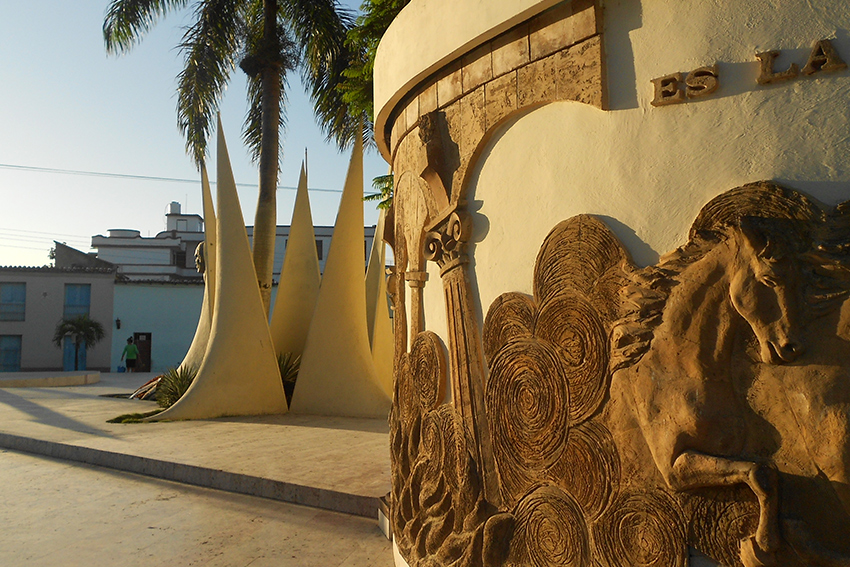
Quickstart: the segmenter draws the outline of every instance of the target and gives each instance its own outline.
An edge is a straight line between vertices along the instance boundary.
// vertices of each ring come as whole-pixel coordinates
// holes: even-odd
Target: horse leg
[[[749,461],[734,460],[688,450],[681,453],[674,461],[667,479],[669,486],[677,491],[720,486],[729,486],[742,483],[748,485],[757,497],[760,508],[759,524],[753,542],[759,549],[753,550],[756,556],[771,555],[777,551],[780,545],[779,524],[779,503],[778,476],[774,467]],[[768,557],[758,557],[759,561],[764,564]]]

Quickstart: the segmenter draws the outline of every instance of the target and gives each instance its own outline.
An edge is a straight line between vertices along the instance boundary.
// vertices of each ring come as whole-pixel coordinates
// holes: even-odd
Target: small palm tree
[[[85,345],[87,349],[92,347],[104,338],[105,334],[104,327],[97,321],[90,319],[88,315],[81,315],[74,317],[60,320],[56,327],[53,340],[56,347],[62,348],[63,339],[67,336],[71,336],[74,341],[75,350],[74,369],[79,371],[79,350],[81,345]]]

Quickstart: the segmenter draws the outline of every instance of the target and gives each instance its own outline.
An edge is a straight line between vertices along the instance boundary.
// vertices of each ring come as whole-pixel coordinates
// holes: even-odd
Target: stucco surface
[[[317,415],[359,417],[385,417],[390,409],[391,399],[380,385],[372,357],[367,328],[366,290],[363,269],[363,208],[362,203],[363,183],[362,146],[358,139],[353,151],[327,262],[314,314],[307,337],[291,408],[294,413]]]
[[[623,242],[638,264],[646,265],[684,242],[690,225],[701,206],[717,194],[748,182],[770,178],[830,204],[849,199],[850,115],[847,103],[850,86],[849,72],[821,73],[772,86],[758,86],[756,53],[773,49],[783,50],[775,69],[784,71],[792,61],[804,66],[815,40],[829,38],[845,60],[850,60],[850,7],[838,1],[820,3],[816,8],[804,0],[793,0],[774,7],[755,2],[735,2],[728,10],[703,2],[607,2],[605,9],[611,111],[602,111],[577,103],[557,102],[526,113],[505,124],[486,145],[470,179],[469,191],[474,227],[474,271],[484,312],[496,296],[510,290],[530,292],[532,267],[542,239],[558,221],[580,213],[600,214]],[[698,102],[658,108],[651,107],[653,78],[718,62],[721,86],[716,94]],[[440,303],[428,300],[426,313],[441,308]]]
[[[289,236],[285,246],[286,253],[271,319],[270,328],[277,355],[289,352],[296,356],[301,356],[317,300],[321,279],[315,241],[315,237],[307,188],[307,175],[306,166],[302,165]]]
[[[193,384],[173,406],[156,416],[157,419],[199,419],[226,416],[271,414],[287,412],[287,405],[274,352],[274,348],[254,271],[250,249],[220,121],[218,126],[217,223],[216,294],[213,309],[213,319],[207,351]]]
[[[215,213],[206,168],[202,164],[201,171],[203,211],[206,222],[204,229],[205,235],[203,252],[205,265],[204,272],[204,293],[196,330],[190,346],[179,367],[187,369],[199,368],[204,356],[209,339],[211,329],[215,291],[216,222]]]
[[[386,394],[391,398],[393,393],[393,351],[394,347],[392,325],[389,313],[385,267],[386,263],[386,245],[383,240],[384,229],[386,217],[386,211],[382,210],[379,217],[369,257],[365,281],[366,291],[367,327],[373,359],[379,384]]]
[[[23,271],[19,273],[7,272],[0,277],[4,283],[26,283],[25,319],[21,321],[0,321],[0,335],[22,335],[21,366],[22,371],[50,369],[61,369],[63,365],[63,349],[55,346],[52,342],[54,331],[63,314],[66,284],[91,285],[90,317],[104,326],[105,338],[87,351],[87,368],[108,370],[110,361],[110,348],[115,330],[113,308],[114,288],[114,273],[91,273]]]

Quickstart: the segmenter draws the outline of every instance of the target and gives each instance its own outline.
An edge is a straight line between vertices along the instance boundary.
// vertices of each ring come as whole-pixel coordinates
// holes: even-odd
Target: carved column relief
[[[484,410],[484,364],[480,344],[480,335],[474,313],[473,298],[466,271],[468,260],[465,248],[471,232],[471,222],[465,212],[456,210],[431,226],[425,237],[425,257],[439,265],[443,283],[447,315],[449,346],[449,367],[452,380],[452,392],[453,402],[472,440],[473,457],[478,465],[483,478],[485,496],[491,503],[497,504],[500,499],[494,465],[492,448]]]
[[[428,278],[422,248],[424,228],[429,218],[429,209],[422,181],[408,173],[399,177],[396,208],[398,216],[404,221],[401,230],[403,234],[406,248],[404,257],[407,263],[404,269],[403,279],[410,291],[410,309],[409,334],[411,343],[419,333],[424,330],[424,311],[422,303],[422,292]]]
[[[600,12],[597,0],[563,1],[480,46],[433,75],[397,106],[384,137],[389,141],[395,178],[396,337],[395,396],[391,425],[393,472],[392,526],[399,549],[410,565],[458,567],[540,564],[561,564],[541,552],[540,537],[563,537],[570,547],[578,546],[570,556],[578,566],[588,558],[587,525],[581,517],[584,505],[599,508],[607,497],[590,492],[577,499],[543,487],[520,502],[503,502],[485,403],[486,370],[476,291],[471,287],[466,246],[472,229],[464,201],[470,174],[482,148],[498,126],[521,111],[559,100],[574,100],[604,109],[605,99]],[[439,266],[447,315],[445,343],[424,327],[423,289],[428,283],[426,260]],[[555,525],[560,532],[541,535],[535,519],[553,509],[565,514]],[[507,558],[515,526],[522,550]],[[452,403],[442,405],[442,384],[450,379]],[[425,382],[437,382],[426,401],[417,393]],[[595,439],[594,429],[575,433],[575,439]],[[445,369],[438,352],[446,348]]]

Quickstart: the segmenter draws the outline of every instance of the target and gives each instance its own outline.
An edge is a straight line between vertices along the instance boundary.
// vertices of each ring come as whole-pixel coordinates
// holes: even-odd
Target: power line
[[[50,250],[46,250],[44,247],[40,248],[30,247],[18,246],[8,245],[0,243],[0,248],[13,248],[17,249],[36,250],[43,251],[46,253]]]
[[[9,241],[29,243],[34,243],[49,242],[52,244],[53,240],[45,238],[17,238],[0,235],[0,241]],[[68,239],[69,242],[79,243],[88,242],[83,239],[76,240],[72,240]],[[88,243],[85,244],[88,246]]]
[[[90,237],[77,234],[57,233],[52,232],[34,231],[22,229],[0,228],[0,232],[27,233],[43,235],[52,236],[62,236],[74,238],[86,239]]]
[[[200,183],[200,179],[174,178],[170,177],[152,176],[117,173],[77,170],[6,164],[0,163],[0,168],[21,171],[56,174],[125,179],[141,181],[151,181],[177,183],[190,183],[196,185]],[[308,188],[308,191],[315,192],[342,193],[341,189]],[[259,185],[255,183],[236,183],[236,187],[246,187],[255,188]],[[298,187],[278,185],[277,189],[282,189],[295,191]],[[210,185],[215,185],[216,181],[210,181]]]

